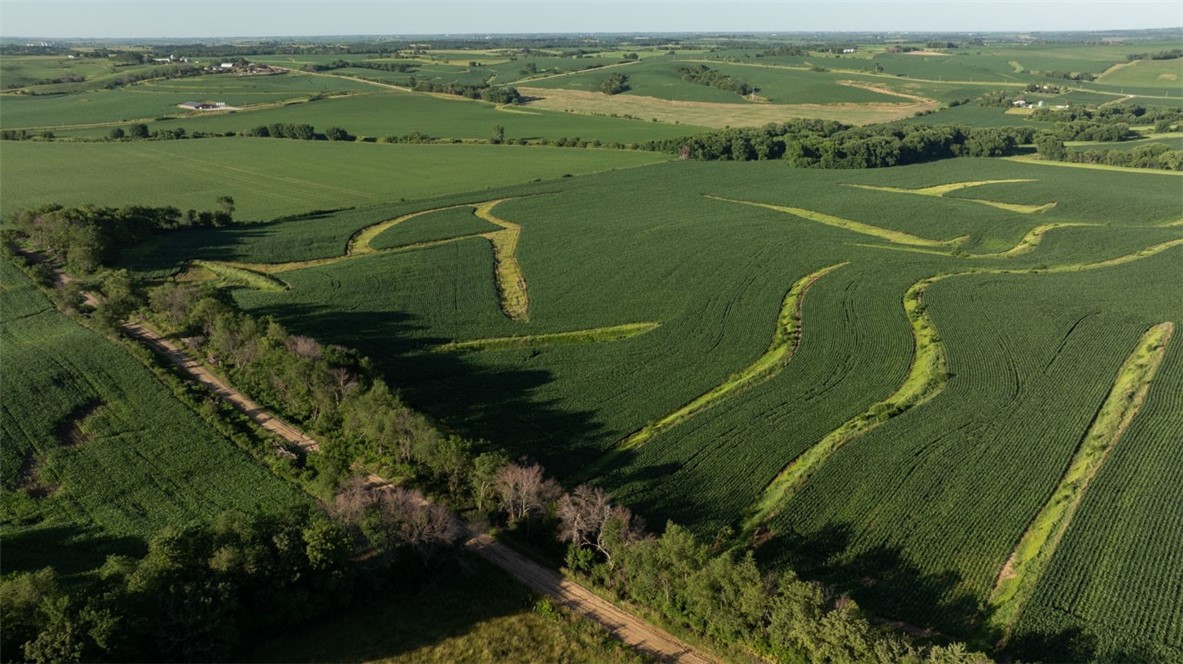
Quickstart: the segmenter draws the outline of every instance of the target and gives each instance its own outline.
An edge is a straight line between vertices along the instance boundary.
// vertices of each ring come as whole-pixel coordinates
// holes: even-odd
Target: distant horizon
[[[582,31],[572,32],[550,31],[527,32],[425,33],[378,33],[270,34],[208,35],[174,36],[165,35],[112,37],[29,35],[0,35],[0,40],[48,40],[68,42],[101,41],[115,42],[137,40],[192,40],[199,41],[222,40],[307,39],[382,39],[389,40],[407,38],[469,38],[473,39],[527,37],[661,37],[666,36],[719,37],[836,35],[868,36],[873,35],[895,36],[922,35],[1023,35],[1096,34],[1183,31],[1182,25],[1165,27],[1083,30],[889,30],[879,32],[864,30],[805,30],[787,31],[783,30],[747,31],[654,31],[594,32]]]
[[[1116,32],[1183,29],[1183,4],[1175,0],[1088,0],[1074,3],[1061,0],[1003,1],[965,0],[873,0],[726,2],[703,0],[685,2],[642,0],[636,2],[575,0],[497,2],[493,0],[429,2],[418,1],[280,2],[268,0],[191,3],[175,0],[69,1],[5,0],[0,6],[0,38],[44,40],[200,40],[286,38],[475,37],[545,35],[801,34],[806,33],[906,34]],[[358,32],[357,26],[383,29]]]

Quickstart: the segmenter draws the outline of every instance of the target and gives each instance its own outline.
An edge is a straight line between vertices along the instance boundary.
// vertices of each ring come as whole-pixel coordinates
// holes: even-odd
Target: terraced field
[[[754,543],[768,564],[791,564],[848,591],[871,609],[960,636],[996,640],[1006,632],[1016,653],[1039,653],[1068,629],[1095,636],[1088,652],[1104,658],[1136,646],[1170,654],[1183,647],[1169,603],[1137,602],[1139,635],[1124,634],[1125,615],[1109,612],[1101,595],[1128,584],[1168,584],[1183,571],[1157,538],[1161,558],[1122,544],[1112,506],[1118,474],[1171,454],[1183,424],[1171,407],[1179,344],[1167,344],[1138,411],[1121,411],[1124,431],[1089,480],[1034,573],[1011,565],[1029,589],[1021,606],[1007,614],[994,588],[1007,562],[1058,492],[1071,485],[1079,450],[1141,334],[1160,323],[1182,324],[1179,263],[1183,250],[1177,196],[1161,174],[1048,168],[1009,161],[960,159],[942,164],[856,172],[794,171],[776,163],[712,164],[681,162],[415,203],[328,213],[313,220],[276,223],[263,235],[212,231],[163,262],[182,267],[185,255],[250,257],[248,267],[281,278],[288,290],[238,288],[236,298],[250,310],[276,316],[293,330],[356,347],[375,359],[410,400],[463,432],[537,459],[564,478],[592,477],[653,519],[674,518],[708,534],[730,525],[738,543]],[[1095,546],[1139,559],[1136,569],[1115,561],[1087,596],[1048,589],[1079,580]],[[1171,528],[1178,515],[1150,507],[1165,499],[1161,479],[1138,484],[1139,523],[1147,532]],[[512,250],[528,293],[527,317],[506,306],[506,247],[492,239],[516,228]],[[1075,597],[1072,618],[1061,612],[1056,597]]]

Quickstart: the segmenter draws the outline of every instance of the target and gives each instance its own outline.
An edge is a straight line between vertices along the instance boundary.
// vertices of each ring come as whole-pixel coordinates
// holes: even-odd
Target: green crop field
[[[418,145],[345,143],[262,138],[223,138],[182,141],[114,143],[5,143],[4,158],[22,164],[19,170],[6,171],[0,186],[0,209],[5,213],[50,201],[66,204],[96,203],[116,206],[132,203],[210,209],[221,194],[234,196],[241,219],[259,220],[312,211],[435,196],[545,178],[656,163],[669,157],[655,153],[614,150],[566,150],[557,148],[471,145]]]
[[[163,260],[177,265],[185,254],[269,264],[290,291],[236,290],[238,300],[251,311],[275,316],[298,332],[360,348],[399,384],[410,401],[459,429],[538,459],[562,477],[595,479],[653,518],[671,517],[705,532],[757,523],[774,535],[759,551],[770,564],[793,564],[846,590],[873,609],[966,638],[985,628],[992,586],[1017,540],[1054,486],[1140,332],[1152,324],[1183,320],[1176,275],[1183,239],[1171,222],[1179,217],[1177,193],[1163,175],[1051,168],[1011,161],[967,160],[878,171],[792,171],[777,163],[721,164],[677,163],[421,203],[418,214],[376,236],[375,253],[330,261],[342,253],[345,239],[366,225],[363,209],[327,215],[317,221],[338,239],[300,246],[311,221],[280,222],[258,237],[230,230],[232,250],[218,249],[218,231]],[[1050,626],[1071,624],[1097,635],[1095,654],[1118,653],[1128,640],[1169,653],[1180,650],[1176,619],[1151,600],[1139,602],[1139,618],[1106,612],[1102,599],[1080,599],[1084,617],[1066,623],[1046,597],[1074,574],[1056,554],[1013,628],[1012,643],[1044,643]],[[1160,378],[1082,504],[1061,547],[1077,558],[1114,535],[1081,531],[1077,523],[1116,523],[1103,498],[1125,460],[1176,454],[1169,442],[1182,425]],[[517,257],[529,295],[529,322],[516,322],[501,312],[489,226],[471,216],[472,206],[497,199],[493,213],[522,227]],[[799,299],[801,344],[786,362],[763,365],[786,292],[810,272],[820,274]],[[1140,563],[1136,577],[1115,562],[1104,587],[1163,583],[1183,572],[1177,563]],[[639,325],[640,334],[571,337],[581,341],[546,343],[558,334]],[[410,203],[370,213],[370,224],[415,211]],[[1123,619],[1156,626],[1118,640]],[[1167,529],[1175,513],[1158,516],[1148,507],[1139,518]],[[915,339],[923,339],[935,365],[916,364]],[[651,434],[618,448],[631,434],[674,414]],[[811,464],[791,470],[795,484],[776,480],[797,456]],[[900,306],[919,283],[925,307]],[[1171,376],[1179,350],[1171,344],[1161,376]],[[476,340],[523,336],[538,339],[509,345]],[[1164,490],[1160,482],[1145,484],[1147,506]],[[682,408],[714,390],[704,407]]]
[[[109,553],[142,555],[147,538],[166,525],[209,519],[229,509],[252,511],[299,503],[308,499],[226,440],[172,395],[169,388],[123,349],[63,316],[9,261],[0,261],[4,322],[0,329],[0,351],[4,397],[2,409],[4,516],[0,523],[5,573],[53,565],[66,572],[84,572],[101,565]]]
[[[608,76],[618,72],[628,75],[630,89],[623,94],[649,96],[673,100],[736,103],[751,103],[733,92],[684,80],[678,72],[678,67],[694,67],[706,63],[710,68],[759,88],[758,95],[773,103],[887,103],[900,101],[896,98],[864,89],[838,84],[848,76],[827,72],[823,73],[793,69],[741,65],[691,60],[651,59],[637,64],[554,77],[529,82],[530,86],[597,91]]]

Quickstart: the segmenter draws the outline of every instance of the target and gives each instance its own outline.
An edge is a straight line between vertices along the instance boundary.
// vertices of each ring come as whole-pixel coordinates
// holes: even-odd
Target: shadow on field
[[[51,565],[63,576],[87,572],[101,567],[109,555],[116,554],[141,557],[147,553],[146,543],[142,539],[131,537],[116,537],[104,534],[97,530],[71,526],[32,527],[26,530],[6,531],[3,536],[3,558],[0,572],[6,575],[15,572],[35,571]]]
[[[259,222],[224,228],[204,228],[179,230],[163,233],[121,252],[117,265],[134,271],[153,272],[173,272],[180,269],[185,262],[191,259],[222,260],[237,260],[241,258],[239,249],[271,235],[270,228],[279,222]]]
[[[531,661],[547,661],[552,642],[540,638],[539,628],[512,616],[533,613],[536,596],[499,569],[473,555],[461,554],[459,568],[447,571],[429,585],[416,591],[383,589],[326,618],[262,642],[235,657],[235,661],[262,662],[357,662],[381,660],[403,656],[409,661],[434,662],[455,661],[519,661],[527,657],[537,657]],[[541,616],[536,622],[546,623]]]
[[[292,332],[354,348],[370,359],[392,387],[397,387],[407,404],[440,422],[445,430],[474,440],[486,438],[515,457],[527,457],[542,464],[552,476],[569,477],[600,456],[597,434],[603,429],[590,412],[574,412],[535,397],[535,390],[553,380],[550,370],[495,367],[478,361],[482,353],[437,353],[428,349],[452,340],[422,335],[427,326],[416,321],[414,316],[397,312],[342,311],[317,305],[275,305],[250,309],[256,315],[273,316]],[[530,353],[529,348],[505,352]]]
[[[953,570],[937,574],[927,573],[916,566],[898,548],[882,545],[854,552],[853,530],[845,524],[830,524],[818,531],[806,534],[792,532],[779,534],[757,549],[757,557],[761,564],[794,569],[803,578],[820,581],[837,593],[847,594],[876,617],[887,623],[902,621],[904,631],[925,635],[927,629],[935,639],[944,636],[970,642],[973,648],[991,649],[1002,635],[986,627],[992,613],[983,600],[960,588],[962,576]],[[1027,661],[1091,661],[1097,649],[1097,638],[1075,626],[1050,633],[1013,635],[1003,654]],[[1131,659],[1121,658],[1117,661],[1144,661],[1135,655]]]

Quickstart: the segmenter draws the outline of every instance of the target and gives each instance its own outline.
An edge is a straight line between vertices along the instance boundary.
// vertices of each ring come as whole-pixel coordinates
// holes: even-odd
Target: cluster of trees
[[[157,207],[131,206],[116,208],[91,205],[69,208],[54,204],[18,212],[12,218],[13,231],[16,236],[64,264],[73,274],[88,275],[114,261],[121,250],[140,242],[161,231],[187,227],[222,226],[233,222],[234,200],[228,196],[218,198],[219,210],[199,212],[191,209],[184,215],[176,207]]]
[[[110,556],[92,583],[82,587],[59,580],[52,568],[7,577],[0,586],[0,609],[5,617],[1,648],[7,661],[56,662],[103,661],[229,661],[235,654],[269,633],[287,629],[343,609],[368,594],[393,590],[418,591],[430,577],[421,562],[435,562],[438,543],[424,544],[434,537],[407,535],[408,529],[386,529],[372,542],[359,527],[305,507],[274,515],[226,513],[210,524],[164,529],[150,539],[147,555],[138,560],[124,556]],[[422,520],[417,504],[390,519]],[[432,548],[431,558],[422,552]]]
[[[464,84],[453,82],[444,83],[412,79],[411,87],[418,92],[431,92],[449,94],[461,96],[471,99],[477,99],[498,104],[512,104],[521,103],[522,98],[517,89],[511,86],[491,86],[485,83],[477,84]]]
[[[44,130],[39,132],[33,132],[23,129],[8,129],[6,130],[0,130],[0,140],[11,141],[38,140],[52,140],[55,136],[53,132],[48,130]]]
[[[757,54],[756,57],[796,56],[795,57],[807,56],[809,52],[805,47],[799,46],[782,45],[772,48],[766,49]]]
[[[108,132],[107,139],[120,141],[127,140],[179,140],[189,138],[201,138],[223,136],[234,136],[236,132],[228,131],[223,133],[198,131],[189,133],[182,127],[168,128],[156,130],[150,130],[146,124],[136,123],[125,129],[121,127],[114,127]]]
[[[613,73],[604,80],[600,87],[600,91],[606,94],[611,95],[622,93],[630,89],[630,86],[627,75],[622,73]]]
[[[1063,141],[1101,141],[1110,142],[1123,141],[1138,136],[1127,124],[1115,122],[1100,122],[1085,120],[1068,122],[1059,122],[1049,131]]]
[[[1163,60],[1183,58],[1183,49],[1175,48],[1176,49],[1165,50],[1154,52],[1131,54],[1127,55],[1127,61],[1146,60]]]
[[[1131,125],[1168,125],[1183,121],[1183,108],[1175,107],[1152,107],[1148,108],[1138,104],[1093,107],[1073,107],[1062,109],[1041,108],[1034,111],[1031,117],[1032,120],[1044,122],[1065,122],[1088,121],[1111,123],[1125,123]]]
[[[876,168],[964,156],[991,157],[1017,153],[1019,144],[1031,143],[1035,130],[1027,127],[973,128],[958,126],[887,125],[854,128],[837,122],[808,119],[800,119],[781,124],[772,124],[758,128],[732,129],[682,138],[651,142],[642,146],[646,149],[677,153],[686,158],[705,160],[734,160],[738,161],[782,159],[797,167],[842,168]]]
[[[660,537],[646,535],[628,509],[612,506],[602,491],[580,486],[557,502],[561,537],[570,543],[569,565],[621,596],[657,611],[667,620],[721,645],[747,647],[775,661],[911,663],[932,662],[958,662],[982,664],[992,661],[983,654],[968,651],[964,645],[917,647],[903,637],[875,629],[851,598],[832,594],[819,584],[799,579],[794,572],[766,573],[759,569],[750,552],[742,557],[711,545],[671,522]]]
[[[1074,72],[1057,70],[1043,71],[1032,70],[1028,73],[1049,78],[1063,79],[1077,81],[1092,81],[1096,78],[1095,74],[1088,72]]]
[[[717,70],[709,68],[705,65],[700,64],[692,67],[678,66],[677,72],[683,80],[695,83],[733,92],[742,96],[754,94],[758,89],[734,77]]]
[[[357,61],[348,61],[341,58],[328,63],[309,63],[304,65],[303,70],[311,72],[317,72],[328,71],[345,68],[361,68],[382,71],[402,73],[416,71],[418,67],[416,63],[382,62],[377,62],[365,60]]]
[[[127,73],[106,83],[104,89],[113,89],[146,80],[159,79],[168,79],[189,77],[201,75],[205,72],[201,67],[189,64],[178,64],[169,66],[141,71]]]
[[[1174,150],[1166,144],[1154,143],[1139,146],[1129,151],[1109,150],[1074,150],[1066,148],[1059,137],[1051,133],[1045,133],[1038,137],[1036,143],[1039,156],[1044,160],[1091,164],[1099,164],[1137,168],[1147,168],[1177,171],[1183,171],[1183,150]]]

